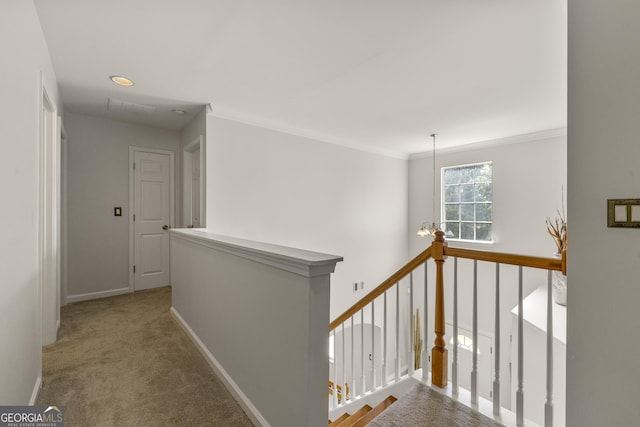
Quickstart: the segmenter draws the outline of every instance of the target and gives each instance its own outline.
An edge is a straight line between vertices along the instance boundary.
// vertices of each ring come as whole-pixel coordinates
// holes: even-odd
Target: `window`
[[[443,192],[443,215],[446,226],[453,234],[452,239],[488,242],[492,242],[492,162],[477,164],[444,168],[442,172]]]

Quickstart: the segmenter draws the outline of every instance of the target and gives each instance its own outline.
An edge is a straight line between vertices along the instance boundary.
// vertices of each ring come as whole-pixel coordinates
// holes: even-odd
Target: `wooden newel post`
[[[444,291],[443,266],[445,261],[444,248],[446,244],[443,231],[437,230],[432,245],[432,256],[436,264],[436,274],[435,313],[435,320],[434,325],[435,335],[434,346],[432,350],[432,384],[439,387],[443,388],[447,386],[448,378],[448,352],[444,338],[445,332]]]

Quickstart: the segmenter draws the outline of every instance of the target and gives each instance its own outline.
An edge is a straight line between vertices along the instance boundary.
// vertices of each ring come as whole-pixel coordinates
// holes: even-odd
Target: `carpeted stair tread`
[[[367,425],[371,427],[434,427],[449,426],[454,427],[458,426],[465,427],[492,427],[501,426],[501,424],[434,390],[424,384],[420,383],[415,386],[390,407]]]
[[[374,419],[383,412],[397,400],[397,398],[393,396],[389,396],[383,401],[376,405],[372,410],[368,411],[365,415],[352,425],[352,427],[362,427],[366,426]]]

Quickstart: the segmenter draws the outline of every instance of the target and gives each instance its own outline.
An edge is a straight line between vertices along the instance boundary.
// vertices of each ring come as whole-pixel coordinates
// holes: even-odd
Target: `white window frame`
[[[466,164],[441,167],[441,174],[440,186],[441,194],[441,217],[445,226],[446,226],[446,207],[445,194],[446,196],[445,187],[445,171],[451,169],[460,169],[475,166],[491,165],[491,206],[493,207],[493,161],[485,161],[483,162],[478,162]],[[491,210],[491,221],[476,221],[474,218],[473,224],[491,224],[491,240],[479,240],[475,239],[475,230],[474,233],[474,239],[465,239],[458,237],[453,237],[447,238],[447,240],[467,243],[494,244],[494,230],[493,209]],[[471,221],[461,221],[455,221],[460,223],[464,222],[469,224]]]

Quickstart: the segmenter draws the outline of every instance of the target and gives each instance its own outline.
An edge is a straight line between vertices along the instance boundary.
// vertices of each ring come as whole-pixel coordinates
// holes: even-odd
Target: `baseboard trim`
[[[29,405],[31,406],[35,405],[42,383],[42,376],[38,375],[36,382],[33,389],[31,397],[29,401]]]
[[[233,396],[243,409],[254,425],[259,426],[269,427],[270,425],[221,365],[210,352],[204,344],[177,311],[174,307],[171,307],[170,312],[178,324],[185,332],[193,342],[198,350],[203,356],[212,369],[221,380],[227,389]]]
[[[72,303],[82,301],[102,298],[119,295],[131,292],[129,288],[123,288],[105,291],[96,292],[74,295],[68,295],[66,299],[66,303]]]

